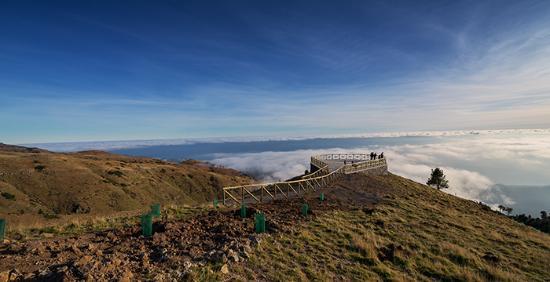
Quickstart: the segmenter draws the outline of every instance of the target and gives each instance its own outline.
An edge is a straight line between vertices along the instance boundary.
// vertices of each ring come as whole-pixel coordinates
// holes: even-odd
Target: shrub
[[[36,165],[35,168],[35,170],[39,172],[43,171],[46,167],[45,165]]]
[[[107,172],[110,175],[114,175],[118,177],[121,177],[125,174],[122,171],[118,170],[111,170]]]
[[[3,192],[2,191],[1,196],[8,200],[15,200],[15,195],[12,194],[7,192]]]

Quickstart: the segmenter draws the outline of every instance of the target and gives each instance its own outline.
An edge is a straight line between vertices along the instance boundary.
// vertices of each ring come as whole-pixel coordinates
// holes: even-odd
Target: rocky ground
[[[337,186],[325,191],[327,200],[322,202],[317,199],[319,192],[312,193],[304,197],[249,206],[246,219],[241,219],[238,209],[221,208],[212,210],[183,221],[171,221],[164,219],[156,219],[154,225],[154,235],[150,238],[141,237],[139,226],[116,230],[110,230],[71,237],[22,242],[10,242],[0,246],[0,280],[5,279],[20,281],[47,280],[52,281],[95,280],[119,280],[128,281],[153,279],[158,280],[176,280],[185,279],[190,269],[210,263],[221,265],[221,272],[228,272],[227,264],[245,261],[254,248],[266,237],[279,233],[287,233],[296,228],[298,222],[310,220],[324,212],[336,209],[370,209],[373,204],[381,199],[381,191],[357,191],[347,186]],[[267,232],[263,234],[254,234],[254,213],[258,210],[266,214],[267,224]],[[304,202],[308,203],[312,211],[306,218],[299,212]]]

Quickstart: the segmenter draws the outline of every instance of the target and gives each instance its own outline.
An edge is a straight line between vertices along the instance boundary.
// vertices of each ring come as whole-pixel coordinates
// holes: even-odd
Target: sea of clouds
[[[425,183],[432,168],[439,167],[443,169],[450,183],[450,188],[445,191],[454,195],[468,199],[485,202],[493,206],[500,204],[510,205],[514,204],[514,200],[502,193],[496,184],[517,185],[548,185],[550,181],[550,135],[546,130],[536,132],[509,132],[505,134],[490,134],[445,140],[429,144],[401,145],[389,146],[379,145],[368,148],[337,148],[317,150],[299,150],[288,152],[270,152],[217,155],[211,162],[246,172],[266,182],[287,179],[302,173],[309,168],[309,159],[312,155],[328,153],[342,153],[349,152],[368,153],[372,151],[383,152],[388,159],[389,171],[421,183]]]
[[[269,141],[304,140],[315,138],[360,138],[383,137],[412,137],[416,136],[433,137],[447,137],[458,136],[481,135],[497,135],[520,134],[550,134],[550,129],[504,129],[500,130],[461,130],[439,131],[407,131],[342,134],[298,136],[251,136],[229,137],[186,138],[166,139],[134,140],[94,141],[63,142],[47,143],[39,143],[19,144],[24,146],[35,147],[58,152],[72,152],[86,150],[110,150],[134,148],[138,148],[151,146],[172,145],[184,145],[200,143],[250,142]]]

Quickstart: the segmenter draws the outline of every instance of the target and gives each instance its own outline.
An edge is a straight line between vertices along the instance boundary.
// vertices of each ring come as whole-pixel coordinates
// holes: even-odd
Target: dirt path
[[[246,218],[242,219],[239,214],[239,210],[225,209],[212,210],[183,221],[165,221],[157,220],[154,225],[155,235],[150,238],[141,237],[139,225],[129,228],[80,235],[74,237],[11,243],[0,247],[0,274],[14,279],[27,281],[40,280],[58,281],[116,279],[130,280],[143,279],[183,279],[191,267],[211,262],[228,263],[243,261],[262,238],[280,232],[288,232],[297,227],[297,223],[308,220],[330,210],[371,207],[381,199],[381,194],[375,190],[358,188],[347,181],[342,181],[313,194],[309,194],[302,198],[297,198],[250,206]],[[267,234],[254,234],[254,217],[257,209],[267,214]],[[304,201],[310,205],[312,212],[308,217],[303,217],[300,212]],[[317,198],[320,192],[325,193],[327,200],[322,202]]]

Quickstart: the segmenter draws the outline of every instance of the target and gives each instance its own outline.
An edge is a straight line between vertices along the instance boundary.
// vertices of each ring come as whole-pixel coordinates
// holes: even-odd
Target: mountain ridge
[[[71,153],[55,153],[40,149],[1,144],[0,150],[0,216],[21,224],[43,220],[48,218],[74,214],[109,214],[114,212],[141,209],[152,203],[173,204],[199,204],[210,201],[217,196],[221,196],[220,191],[223,186],[250,183],[253,179],[237,171],[196,161],[177,163],[148,158],[124,156],[101,151],[86,151]]]

